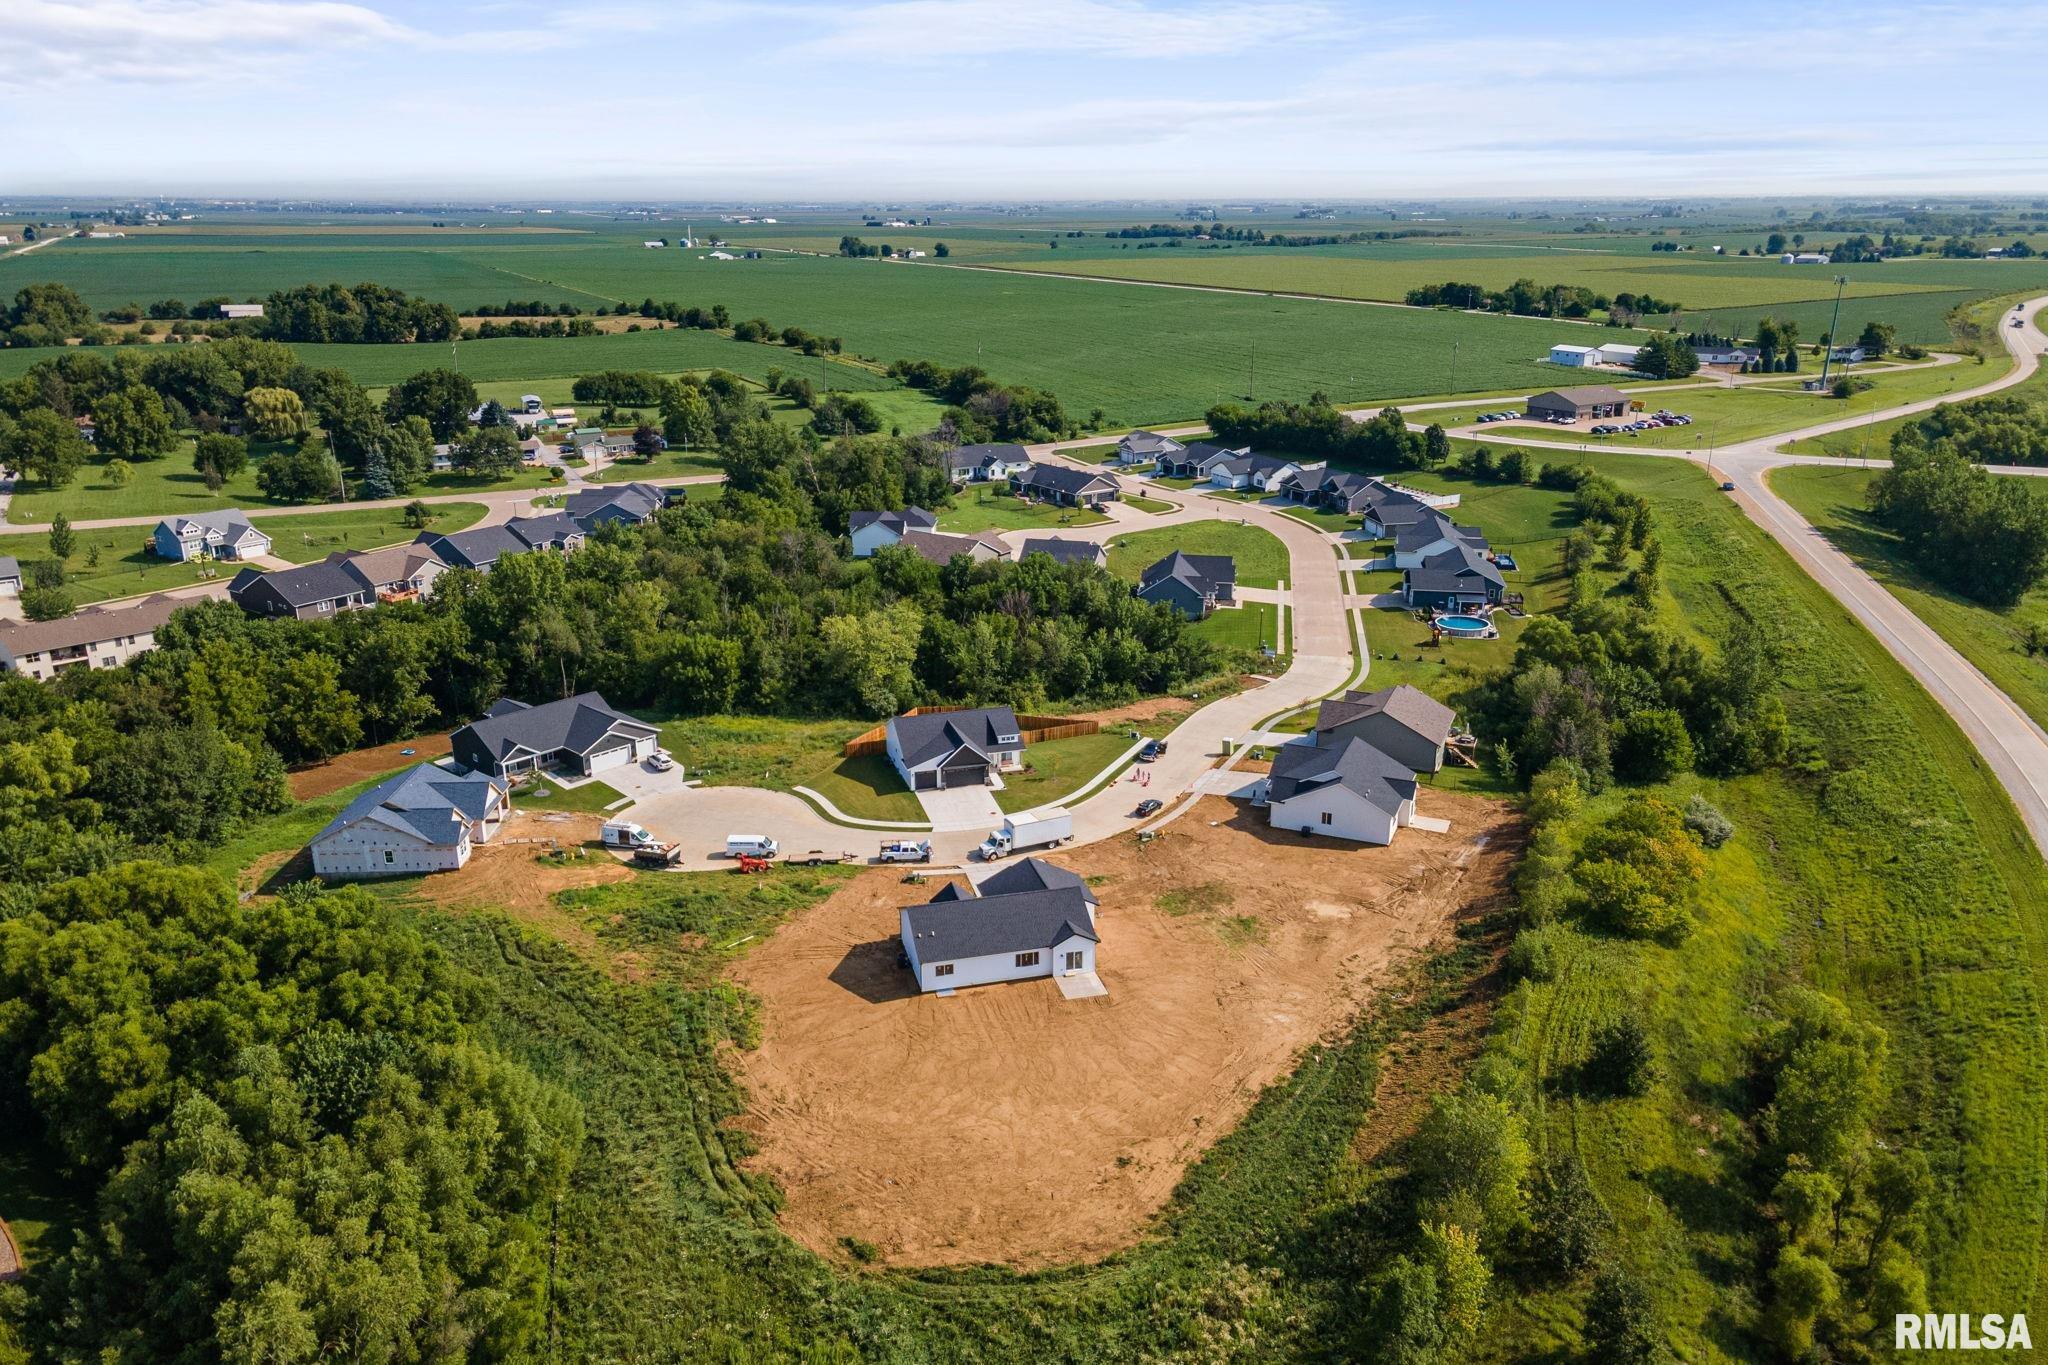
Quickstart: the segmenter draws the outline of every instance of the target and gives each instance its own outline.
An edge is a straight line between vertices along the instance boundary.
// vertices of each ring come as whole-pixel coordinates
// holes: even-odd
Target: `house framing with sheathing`
[[[1099,941],[1095,919],[1097,902],[1080,876],[1028,857],[983,880],[979,888],[963,889],[950,884],[926,903],[904,908],[899,915],[900,940],[921,992],[944,992],[971,986],[1094,972]]]
[[[550,768],[585,777],[650,757],[658,747],[658,727],[614,711],[599,693],[590,692],[536,706],[506,698],[494,704],[484,718],[460,728],[450,736],[453,759],[466,768],[500,778]]]
[[[1012,707],[1002,706],[904,715],[892,718],[886,725],[886,753],[912,791],[997,784],[999,772],[1018,768],[1025,747],[1020,724]]]

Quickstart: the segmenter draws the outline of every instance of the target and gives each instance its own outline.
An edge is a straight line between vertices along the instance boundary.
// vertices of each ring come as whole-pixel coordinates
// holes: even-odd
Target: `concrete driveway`
[[[996,802],[994,788],[977,785],[969,785],[934,791],[918,791],[916,795],[935,833],[967,830],[985,833],[1001,824],[1004,815]]]

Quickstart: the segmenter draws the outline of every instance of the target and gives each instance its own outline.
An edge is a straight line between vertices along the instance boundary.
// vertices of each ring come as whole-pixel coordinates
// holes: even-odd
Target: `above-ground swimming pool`
[[[1489,622],[1482,618],[1462,615],[1446,615],[1437,617],[1433,623],[1436,627],[1455,634],[1478,634],[1490,629]]]

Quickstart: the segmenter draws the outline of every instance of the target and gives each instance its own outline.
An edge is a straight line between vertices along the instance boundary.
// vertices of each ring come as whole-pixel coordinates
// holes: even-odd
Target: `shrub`
[[[1511,975],[1520,980],[1546,982],[1554,980],[1561,960],[1560,930],[1549,924],[1540,924],[1522,929],[1517,935],[1506,956],[1506,965]]]
[[[1721,848],[1735,832],[1735,826],[1727,817],[1701,795],[1695,794],[1687,802],[1682,817],[1684,828],[1704,847],[1711,850]]]
[[[1611,1231],[1612,1219],[1594,1191],[1577,1150],[1561,1143],[1544,1163],[1535,1188],[1532,1209],[1536,1238],[1549,1262],[1568,1275],[1578,1273],[1591,1264]]]
[[[1639,1012],[1632,1007],[1597,1029],[1581,1073],[1591,1088],[1611,1095],[1640,1096],[1647,1093],[1655,1079],[1657,1068],[1649,1032]]]
[[[74,608],[74,601],[69,591],[61,587],[27,587],[21,594],[21,604],[24,615],[30,620],[39,621],[53,620],[69,615]]]

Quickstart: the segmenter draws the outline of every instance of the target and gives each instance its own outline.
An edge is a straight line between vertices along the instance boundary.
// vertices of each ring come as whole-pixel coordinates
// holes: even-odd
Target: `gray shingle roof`
[[[1049,536],[1025,538],[1019,552],[1019,559],[1035,553],[1045,554],[1060,563],[1083,563],[1098,564],[1106,561],[1106,552],[1099,542]]]
[[[1383,714],[1425,739],[1441,745],[1450,732],[1455,714],[1451,708],[1411,685],[1401,684],[1394,687],[1372,691],[1349,690],[1343,697],[1325,700],[1318,709],[1316,728],[1318,732],[1370,715]]]
[[[602,511],[612,510],[637,523],[646,521],[666,504],[666,495],[659,487],[641,482],[631,482],[624,485],[581,489],[569,495],[565,508],[566,513],[586,530],[590,530]]]
[[[1333,785],[1345,787],[1383,811],[1397,814],[1403,802],[1413,799],[1417,785],[1412,769],[1359,738],[1352,738],[1335,747],[1324,747],[1305,741],[1286,744],[1275,751],[1269,781],[1269,799],[1277,803]]]
[[[1030,456],[1023,446],[1013,443],[982,443],[961,446],[949,451],[945,458],[949,468],[978,468],[994,462],[1014,463],[1027,462]]]
[[[1454,547],[1423,559],[1421,570],[1479,577],[1498,586],[1505,586],[1504,578],[1496,566],[1478,549],[1469,543],[1460,543]]]
[[[446,562],[453,566],[477,568],[487,568],[503,555],[528,552],[532,546],[505,526],[489,526],[448,533],[422,532],[415,542],[429,547]]]
[[[229,508],[209,512],[190,514],[179,514],[164,518],[158,523],[159,527],[169,527],[175,537],[182,539],[194,530],[219,532],[231,543],[255,530],[248,518],[240,509]]]
[[[1001,543],[981,536],[949,534],[917,529],[902,532],[899,544],[934,564],[944,565],[957,555],[972,556],[977,549],[986,548],[1001,557],[1008,552]]]
[[[1409,551],[1422,549],[1441,538],[1483,548],[1487,543],[1480,528],[1458,525],[1439,512],[1431,511],[1427,519],[1400,526],[1395,537],[1396,551]]]
[[[966,899],[938,899],[906,910],[907,926],[920,963],[933,963],[1035,950],[1049,950],[1072,937],[1098,941],[1083,890],[1067,886],[1042,890],[1030,890]]]
[[[1098,485],[1109,491],[1119,490],[1121,486],[1113,476],[1095,471],[1077,469],[1062,465],[1034,464],[1019,477],[1022,487],[1039,488],[1074,496],[1095,490]]]
[[[1579,406],[1627,404],[1630,400],[1629,395],[1610,384],[1562,388],[1535,395],[1529,401],[1529,406],[1537,406],[1542,399],[1551,398]]]
[[[15,557],[0,555],[0,580],[19,580],[21,576],[19,565]]]
[[[98,643],[124,636],[152,633],[166,623],[174,612],[190,603],[159,592],[130,607],[87,606],[67,616],[44,622],[0,621],[0,646],[16,658],[28,653]]]
[[[898,511],[856,511],[849,514],[849,531],[857,530],[869,525],[880,525],[899,536],[910,530],[933,530],[936,526],[936,515],[924,509],[912,506]]]
[[[555,511],[543,515],[512,519],[506,523],[507,529],[530,548],[563,547],[571,540],[580,539],[584,533],[583,528],[565,512]]]
[[[1195,442],[1186,446],[1178,460],[1201,467],[1217,460],[1250,454],[1250,447],[1228,447],[1212,442]]]
[[[991,757],[999,752],[1021,748],[1021,741],[1001,742],[997,736],[1022,734],[1013,707],[1001,706],[954,711],[898,716],[888,722],[889,729],[895,734],[905,764],[914,767],[967,746]]]
[[[495,795],[502,801],[503,784],[480,773],[452,770],[433,763],[424,763],[397,774],[358,796],[314,837],[315,842],[370,817],[409,828],[431,844],[444,847],[459,844],[464,826],[488,815]]]
[[[1181,443],[1170,437],[1158,433],[1146,431],[1135,431],[1123,437],[1119,444],[1137,454],[1151,456],[1174,453],[1182,449]]]
[[[587,756],[604,737],[618,728],[634,734],[653,734],[657,728],[613,710],[599,693],[590,692],[536,706],[501,698],[484,718],[456,730],[450,739],[458,760],[478,766],[501,761],[520,749],[544,754],[563,749]]]
[[[1099,902],[1080,875],[1035,857],[1027,857],[1007,865],[982,880],[975,889],[983,897],[1003,895],[1019,892],[1071,888],[1079,890],[1092,909]]]
[[[365,579],[341,563],[329,559],[288,569],[265,572],[253,569],[243,569],[230,584],[230,594],[238,599],[259,581],[272,590],[294,608],[369,593],[372,587]]]
[[[1141,571],[1138,592],[1144,594],[1168,579],[1178,580],[1202,597],[1210,597],[1226,586],[1234,587],[1236,580],[1234,560],[1231,556],[1190,555],[1175,551]]]

